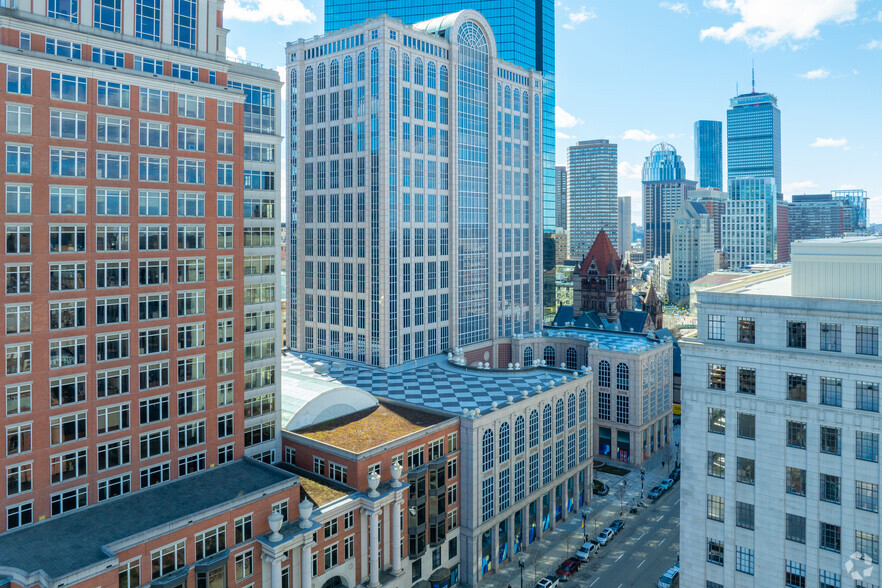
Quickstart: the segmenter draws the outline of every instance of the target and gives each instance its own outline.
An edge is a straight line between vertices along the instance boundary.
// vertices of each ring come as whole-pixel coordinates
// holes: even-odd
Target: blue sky
[[[749,90],[751,59],[756,63],[757,90],[775,93],[781,109],[784,196],[857,186],[870,192],[870,221],[882,223],[882,12],[882,0],[705,0],[671,1],[633,0],[558,0],[556,10],[556,46],[558,164],[566,162],[566,146],[582,139],[606,138],[619,144],[619,194],[631,194],[635,221],[641,223],[639,169],[652,146],[661,139],[673,144],[684,159],[688,177],[694,177],[693,121],[700,119],[724,120],[729,97]],[[230,52],[273,68],[284,64],[284,42],[323,33],[323,3],[297,0],[227,0],[225,17]]]

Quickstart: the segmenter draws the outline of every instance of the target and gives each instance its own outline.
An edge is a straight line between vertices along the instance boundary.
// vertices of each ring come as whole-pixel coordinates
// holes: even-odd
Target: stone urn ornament
[[[368,476],[368,484],[370,489],[368,493],[368,497],[373,498],[379,497],[379,493],[377,491],[380,481],[380,476],[375,472],[371,472]]]

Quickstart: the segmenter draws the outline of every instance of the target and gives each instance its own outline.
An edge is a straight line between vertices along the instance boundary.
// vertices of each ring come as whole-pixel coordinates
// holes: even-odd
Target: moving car
[[[613,529],[616,534],[622,530],[622,529],[625,525],[625,521],[621,519],[617,519],[612,522],[609,526],[609,528]]]
[[[555,576],[548,576],[539,580],[534,588],[559,588],[559,579]]]
[[[577,551],[573,556],[583,562],[587,562],[589,558],[592,554],[596,553],[599,548],[599,543],[593,540],[584,543]]]
[[[660,487],[664,489],[666,491],[671,488],[674,484],[674,480],[670,478],[667,478],[660,483]]]
[[[612,538],[615,534],[615,532],[611,527],[607,527],[598,534],[596,541],[601,545],[606,545]]]
[[[555,573],[562,581],[568,581],[573,574],[578,571],[581,563],[577,558],[570,558],[561,563],[561,564]]]
[[[600,496],[605,496],[609,494],[609,489],[607,485],[597,480],[594,480],[593,485],[593,494]]]
[[[679,566],[674,566],[676,567],[669,568],[660,578],[657,584],[658,588],[673,588],[679,585]]]
[[[650,490],[649,495],[648,493],[648,498],[655,500],[657,499],[664,493],[665,489],[660,486],[656,486]]]

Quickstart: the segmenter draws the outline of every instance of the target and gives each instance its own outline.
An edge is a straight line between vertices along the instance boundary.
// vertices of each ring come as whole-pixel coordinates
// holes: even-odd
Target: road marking
[[[618,588],[622,588],[624,585],[623,583],[619,585]]]
[[[679,497],[678,499],[675,503],[675,505],[679,503],[680,501]]]
[[[647,560],[643,559],[645,560],[642,560],[640,564],[638,564],[637,568],[641,567],[645,562]]]
[[[637,538],[638,541],[642,539],[646,534],[646,532],[644,532],[641,536]]]
[[[617,558],[616,558],[615,562],[617,562],[624,556],[624,552]]]
[[[589,586],[589,588],[595,584],[600,579],[599,575]]]
[[[665,542],[666,538],[665,539],[661,539],[663,540],[659,543],[658,547],[662,547],[660,546]]]

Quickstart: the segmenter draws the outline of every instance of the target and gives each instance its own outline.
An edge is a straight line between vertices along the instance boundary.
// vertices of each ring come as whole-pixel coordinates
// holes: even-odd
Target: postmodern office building
[[[699,188],[723,190],[723,166],[722,121],[700,120],[694,123],[695,159],[695,173]]]
[[[791,267],[758,274],[749,280],[698,292],[698,337],[680,340],[683,362],[683,484],[681,491],[681,583],[690,586],[874,586],[879,552],[879,395],[880,383],[879,354],[882,240],[875,236],[794,242]]]
[[[712,272],[714,268],[714,220],[701,203],[690,200],[683,204],[672,220],[671,239],[671,266],[672,276],[668,284],[668,299],[675,304],[689,298],[690,291],[689,286],[691,282]]]
[[[600,231],[604,231],[616,248],[618,244],[618,210],[617,197],[618,188],[617,155],[617,145],[604,139],[581,141],[567,148],[568,169],[568,221],[570,257],[574,259],[581,259],[587,254]]]
[[[164,3],[161,10],[145,11],[131,4],[26,3],[0,9],[0,74],[3,78],[6,216],[4,252],[6,328],[3,384],[9,401],[1,418],[6,437],[6,472],[15,488],[0,499],[7,516],[3,531],[61,515],[251,455],[270,461],[278,451],[276,277],[279,260],[278,226],[280,114],[275,108],[281,84],[275,71],[226,61],[222,9],[207,2]]]
[[[537,124],[541,120],[541,146],[542,160],[541,193],[535,195],[542,201],[537,207],[539,225],[546,232],[554,232],[555,226],[555,27],[555,6],[552,0],[529,1],[523,0],[446,0],[441,2],[431,0],[324,0],[325,32],[330,33],[384,14],[410,25],[468,9],[475,10],[484,16],[493,32],[498,58],[525,69],[540,73],[539,77],[531,80],[532,90],[541,92],[541,118],[535,113]]]
[[[687,196],[689,200],[700,203],[705,209],[714,221],[714,235],[713,246],[714,250],[722,250],[722,244],[721,232],[722,224],[722,215],[725,213],[728,196],[727,192],[715,189],[696,189],[688,192]]]
[[[695,189],[697,182],[685,179],[685,165],[673,146],[666,143],[660,143],[653,147],[643,166],[642,178],[643,192],[644,244],[645,260],[670,254],[671,238],[671,220],[686,199],[688,191]]]
[[[289,315],[291,348],[384,367],[419,359],[459,346],[478,344],[541,328],[541,218],[539,213],[542,191],[541,75],[499,59],[492,30],[480,13],[465,11],[410,26],[388,18],[378,18],[310,40],[290,43],[287,49],[292,159],[292,199],[297,227],[291,231],[294,265],[291,299],[297,306]]]
[[[566,230],[568,226],[567,221],[568,204],[567,195],[567,166],[555,166],[555,227]]]
[[[725,212],[722,216],[721,239],[723,250],[727,252],[730,268],[739,269],[750,265],[776,263],[778,248],[778,213],[782,203],[778,198],[778,189],[774,179],[769,178],[742,178],[730,180]]]
[[[773,178],[778,191],[782,190],[781,157],[781,114],[777,104],[777,99],[773,94],[752,92],[730,98],[730,106],[727,112],[727,177],[728,181],[741,178]]]

